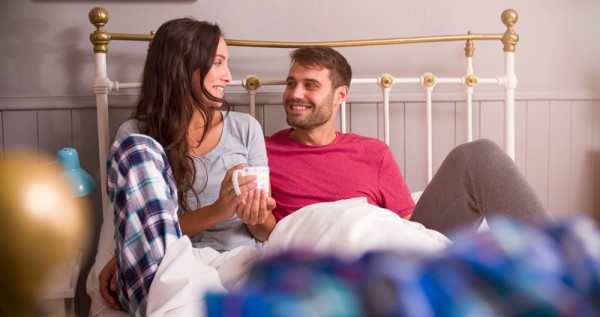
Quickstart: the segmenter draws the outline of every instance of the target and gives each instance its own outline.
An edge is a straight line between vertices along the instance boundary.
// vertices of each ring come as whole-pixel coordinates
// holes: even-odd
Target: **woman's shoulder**
[[[246,113],[234,111],[230,111],[226,112],[223,112],[223,117],[225,122],[234,127],[241,128],[260,128],[260,124],[255,118],[250,115]]]
[[[247,113],[236,111],[223,111],[223,114],[224,118],[227,118],[231,120],[238,121],[256,121],[256,119],[249,114]]]
[[[140,134],[139,123],[136,119],[131,118],[121,123],[117,130],[115,137],[115,139],[118,139],[123,136],[131,134]]]

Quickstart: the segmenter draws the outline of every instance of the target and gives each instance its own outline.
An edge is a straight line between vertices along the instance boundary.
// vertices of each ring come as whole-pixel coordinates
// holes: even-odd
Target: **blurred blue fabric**
[[[261,261],[251,271],[247,284],[237,292],[225,294],[208,294],[207,299],[208,316],[410,316],[600,316],[600,231],[594,220],[584,217],[576,217],[541,228],[534,227],[505,218],[490,219],[492,230],[473,235],[459,233],[452,237],[454,243],[435,256],[415,253],[378,252],[366,254],[358,261],[346,262],[331,256],[317,254],[304,250],[291,250]]]

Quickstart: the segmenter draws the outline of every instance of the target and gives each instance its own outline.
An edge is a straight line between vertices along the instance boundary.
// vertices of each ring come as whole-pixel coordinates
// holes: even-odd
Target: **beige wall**
[[[263,0],[259,1],[215,0],[180,1],[69,1],[47,0],[7,0],[0,3],[0,22],[3,32],[0,50],[0,97],[60,96],[89,95],[89,79],[93,74],[88,36],[94,30],[88,21],[88,10],[97,5],[109,9],[110,19],[106,29],[110,31],[145,33],[157,28],[164,20],[187,15],[218,22],[230,38],[312,41],[339,39],[452,34],[464,34],[469,30],[479,33],[495,33],[501,28],[500,13],[510,6],[519,12],[520,18],[515,28],[521,38],[518,48],[517,66],[521,93],[533,91],[557,95],[566,93],[595,91],[600,85],[599,75],[600,69],[600,36],[597,31],[600,2],[593,0],[563,1],[553,0],[509,1],[422,1],[392,0],[370,1],[348,0],[322,1],[318,0],[298,1]],[[420,48],[401,49],[382,52],[366,49],[348,55],[358,75],[368,70],[385,71],[390,63],[407,65],[406,71],[420,73],[423,69],[423,62],[451,67],[438,53],[450,44],[425,51]],[[232,69],[234,75],[260,71],[259,75],[268,74],[279,65],[287,65],[286,50],[274,50],[264,53],[243,53],[244,49],[232,49]],[[113,48],[113,66],[109,73],[122,75],[133,80],[137,79],[140,63],[130,47]],[[476,62],[476,69],[493,72],[501,67],[494,59],[484,58]],[[496,50],[497,43],[477,47],[476,54]],[[143,42],[131,46],[143,48]]]

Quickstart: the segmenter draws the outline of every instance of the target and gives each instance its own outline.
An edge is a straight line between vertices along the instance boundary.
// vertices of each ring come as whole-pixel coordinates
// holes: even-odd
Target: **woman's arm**
[[[274,199],[261,190],[254,190],[246,199],[246,205],[239,208],[237,212],[238,217],[245,223],[248,230],[255,239],[261,241],[266,241],[275,227],[276,221],[272,211],[275,207],[276,203]],[[260,124],[253,117],[249,117],[248,144],[248,162],[250,166],[268,166],[268,162],[266,150],[265,139]]]

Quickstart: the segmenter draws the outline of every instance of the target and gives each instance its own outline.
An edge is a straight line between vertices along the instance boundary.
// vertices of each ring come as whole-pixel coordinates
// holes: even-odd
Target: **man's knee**
[[[501,147],[496,143],[493,141],[489,139],[479,139],[474,141],[473,141],[466,144],[473,148],[472,150],[475,151],[487,152],[492,151],[502,151]]]
[[[492,158],[497,158],[499,153],[502,155],[504,155],[502,148],[493,141],[488,139],[479,139],[466,143],[462,144],[453,149],[448,156],[451,158],[460,160],[461,161],[468,161],[480,159],[486,161]]]

